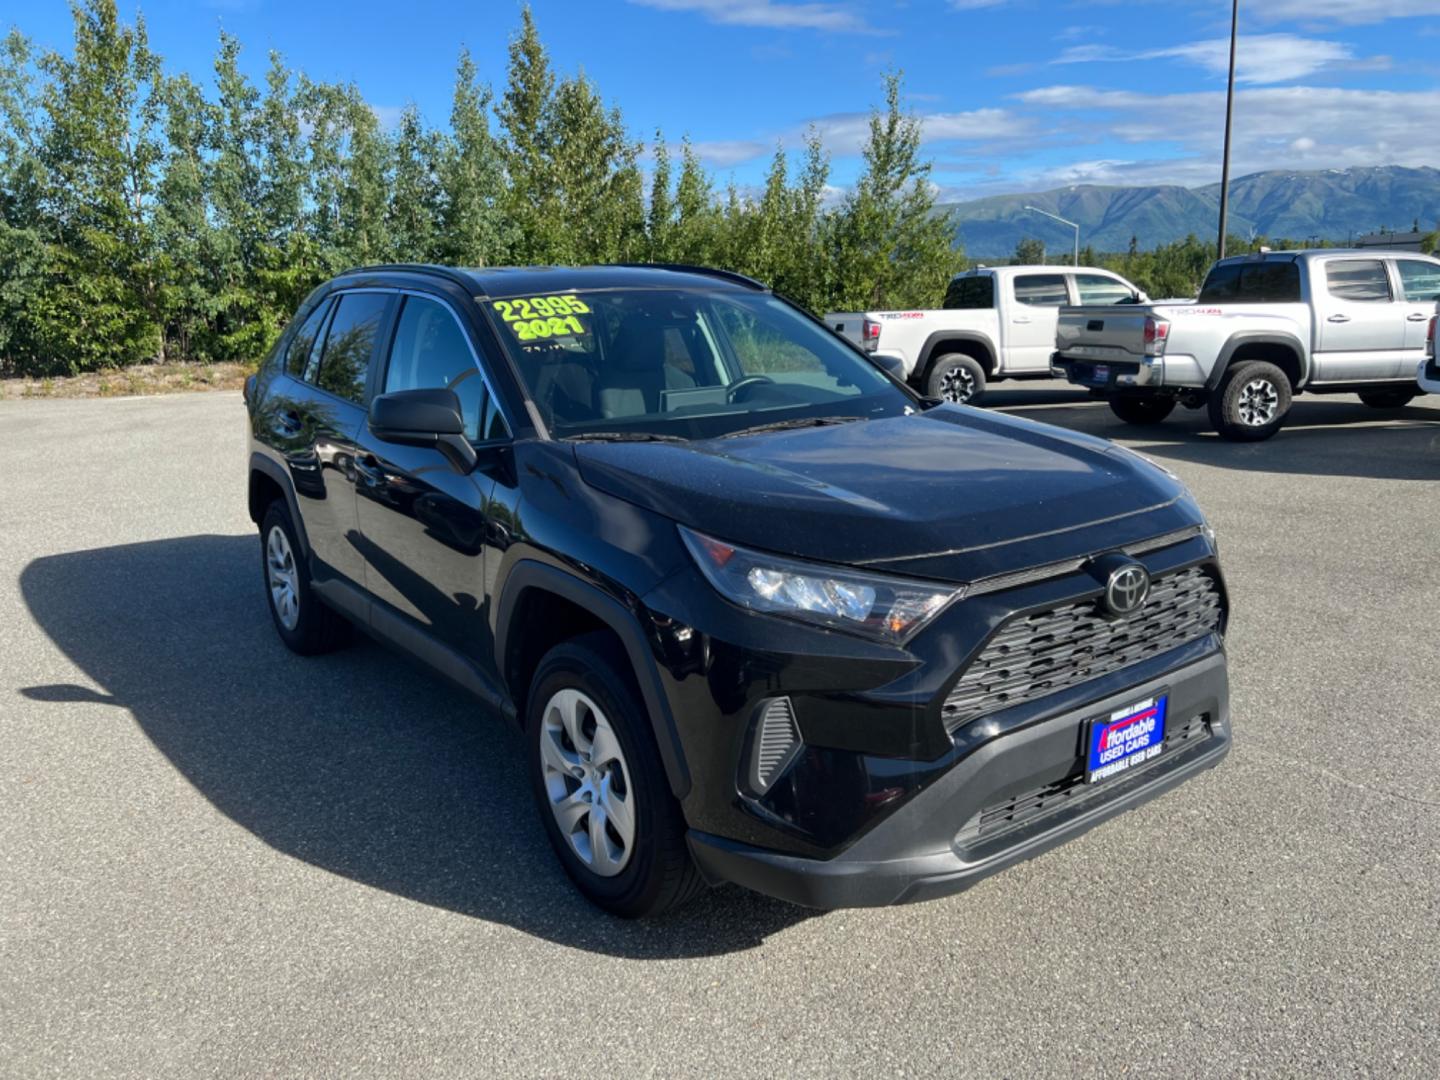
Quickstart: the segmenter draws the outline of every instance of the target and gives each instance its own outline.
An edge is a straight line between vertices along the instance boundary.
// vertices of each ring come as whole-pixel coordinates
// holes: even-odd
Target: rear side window
[[[375,351],[376,340],[392,297],[383,293],[345,293],[337,300],[335,313],[330,323],[315,383],[322,389],[356,403],[363,403],[370,361]]]
[[[1332,297],[1357,302],[1389,302],[1391,298],[1390,286],[1383,262],[1379,260],[1342,260],[1326,263],[1327,288]]]
[[[1266,260],[1254,262],[1230,263],[1213,267],[1206,279],[1198,298],[1199,302],[1275,303],[1299,302],[1301,298],[1300,276],[1298,264],[1292,260]]]
[[[994,277],[988,273],[966,277],[958,277],[952,280],[943,301],[943,309],[993,309],[995,305]]]
[[[1063,275],[1057,274],[1018,275],[1014,280],[1015,299],[1019,302],[1031,306],[1062,306],[1068,304],[1068,295]]]
[[[414,389],[451,389],[459,399],[468,437],[476,441],[506,437],[508,432],[488,391],[467,337],[448,307],[440,302],[409,295],[404,302],[391,349],[384,387],[385,393]]]
[[[286,372],[297,378],[303,377],[309,361],[321,340],[325,319],[331,307],[331,302],[327,299],[316,307],[300,328],[290,343],[286,356]]]
[[[1076,274],[1075,279],[1081,305],[1109,305],[1133,302],[1135,293],[1124,283],[1102,275],[1084,274]]]
[[[1396,261],[1405,300],[1415,302],[1434,302],[1440,299],[1440,265],[1419,260],[1401,259]]]

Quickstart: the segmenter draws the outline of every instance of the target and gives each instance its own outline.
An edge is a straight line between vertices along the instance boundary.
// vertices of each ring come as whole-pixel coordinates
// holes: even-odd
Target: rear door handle
[[[1429,314],[1416,312],[1418,313],[1412,313],[1407,316],[1407,321],[1416,322],[1423,322],[1430,318]]]
[[[365,453],[354,460],[354,467],[356,474],[364,480],[370,487],[383,483],[384,475],[382,463],[373,454]]]
[[[1032,320],[1028,317],[1017,316],[1012,319],[1013,324],[1028,324]]]
[[[1348,315],[1340,314],[1334,314],[1328,317],[1328,321],[1334,323],[1346,323],[1352,320]]]
[[[277,415],[278,427],[283,433],[292,435],[298,433],[303,426],[300,415],[294,410],[282,410]]]

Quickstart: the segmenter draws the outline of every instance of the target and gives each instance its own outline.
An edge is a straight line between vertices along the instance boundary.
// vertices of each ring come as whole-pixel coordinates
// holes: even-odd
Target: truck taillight
[[[878,347],[881,330],[881,325],[878,321],[864,319],[862,323],[861,346],[866,352],[874,352]]]
[[[1168,338],[1170,323],[1165,320],[1147,316],[1144,325],[1144,341],[1146,355],[1163,355]]]
[[[1426,350],[1428,356],[1433,360],[1436,356],[1436,344],[1437,320],[1440,320],[1440,316],[1432,315],[1428,323]]]

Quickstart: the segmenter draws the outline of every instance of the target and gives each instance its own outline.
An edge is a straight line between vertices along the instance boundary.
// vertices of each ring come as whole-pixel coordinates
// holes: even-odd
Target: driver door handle
[[[1029,324],[1032,320],[1026,316],[1017,316],[1012,318],[1012,322],[1016,324]]]
[[[1431,316],[1427,313],[1414,312],[1407,316],[1407,321],[1416,322],[1420,322],[1428,320]]]
[[[1334,323],[1346,323],[1352,320],[1348,315],[1340,314],[1334,314],[1329,316],[1327,321]]]
[[[384,480],[384,476],[382,464],[373,454],[363,453],[355,459],[354,468],[357,475],[367,484],[371,486],[376,486]]]

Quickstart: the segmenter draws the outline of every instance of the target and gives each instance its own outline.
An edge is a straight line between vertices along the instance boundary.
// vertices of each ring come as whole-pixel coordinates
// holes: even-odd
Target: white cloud
[[[1355,25],[1379,23],[1393,18],[1420,17],[1440,15],[1440,0],[1266,0],[1243,11],[1243,16],[1269,23],[1291,21],[1311,22],[1326,21]]]
[[[1242,89],[1236,96],[1232,176],[1267,169],[1316,169],[1389,164],[1408,166],[1434,165],[1440,158],[1440,91],[1391,91],[1309,87]],[[1103,138],[1146,148],[1146,155],[1132,159],[1105,158],[1011,173],[1001,186],[1045,187],[1076,183],[1119,184],[1156,183],[1198,184],[1217,181],[1224,120],[1224,91],[1162,94],[1102,90],[1086,86],[1049,86],[1017,95],[1024,105],[1043,110],[1059,123],[1059,136],[1098,141]]]
[[[629,0],[630,3],[661,10],[694,12],[717,24],[784,29],[800,29],[847,33],[880,33],[847,4],[826,2],[781,3],[774,0]]]
[[[1338,42],[1307,38],[1285,33],[1242,36],[1237,43],[1237,82],[1257,85],[1284,82],[1303,78],[1319,70],[1353,61],[1351,46]],[[1216,38],[1151,50],[1127,51],[1108,46],[1090,44],[1067,48],[1053,63],[1061,64],[1140,61],[1174,59],[1195,64],[1214,74],[1224,75],[1228,72],[1229,38]]]
[[[753,160],[773,150],[773,144],[750,140],[717,140],[693,143],[693,150],[701,160],[717,168],[727,168]]]

